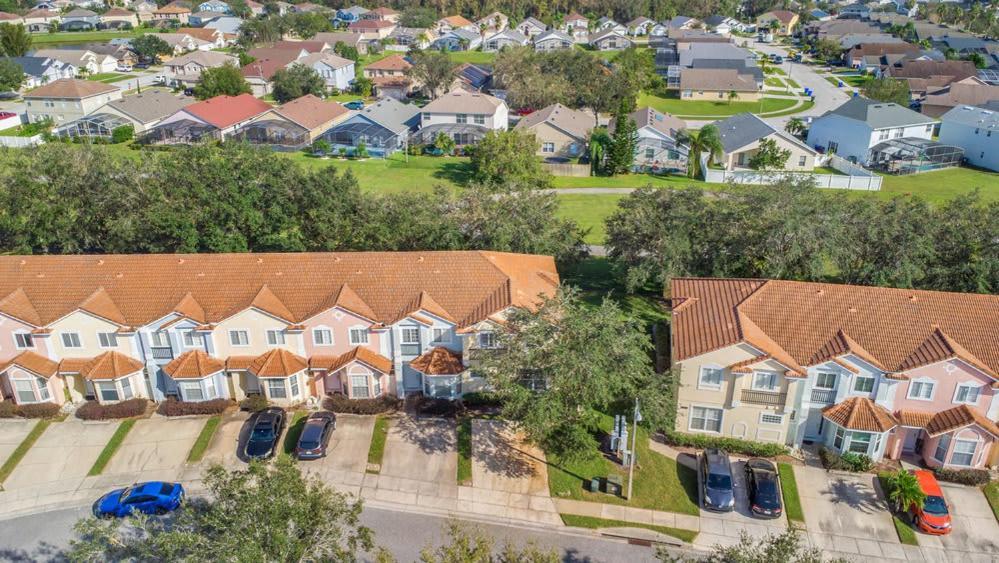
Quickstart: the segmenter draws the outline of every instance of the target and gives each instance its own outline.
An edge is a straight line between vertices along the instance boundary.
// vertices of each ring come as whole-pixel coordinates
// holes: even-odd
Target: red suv
[[[926,496],[923,507],[919,508],[913,505],[910,511],[916,524],[920,530],[926,533],[936,535],[945,535],[951,533],[952,523],[950,514],[940,486],[932,472],[927,470],[915,470],[911,472],[916,478],[922,490]]]

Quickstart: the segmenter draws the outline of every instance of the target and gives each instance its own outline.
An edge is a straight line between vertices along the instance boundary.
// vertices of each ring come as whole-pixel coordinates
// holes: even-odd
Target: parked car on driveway
[[[764,518],[779,518],[782,513],[782,505],[778,474],[776,466],[768,460],[756,458],[751,458],[745,464],[745,468],[748,498],[752,515]]]
[[[245,456],[250,459],[268,459],[275,454],[278,441],[285,425],[286,415],[283,409],[276,407],[272,407],[258,413],[249,438],[245,447]]]
[[[334,413],[327,411],[321,411],[310,414],[305,423],[295,449],[295,456],[300,460],[318,459],[326,456],[328,443],[336,425],[336,418]]]
[[[114,490],[99,498],[92,506],[92,511],[95,517],[101,518],[124,517],[137,512],[148,514],[163,514],[177,509],[183,503],[185,495],[183,487],[178,483],[154,481],[150,482],[138,483],[133,486]]]
[[[934,535],[945,535],[950,533],[952,529],[952,521],[948,506],[943,496],[942,490],[934,474],[928,470],[913,470],[912,473],[916,478],[922,491],[926,495],[922,509],[913,504],[910,509],[914,524],[923,532]]]
[[[701,477],[704,508],[713,511],[726,512],[734,510],[735,502],[734,485],[729,457],[723,450],[708,447],[701,456]]]

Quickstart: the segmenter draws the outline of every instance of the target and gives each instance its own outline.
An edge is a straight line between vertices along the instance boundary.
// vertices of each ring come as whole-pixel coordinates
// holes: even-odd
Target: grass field
[[[472,433],[472,422],[471,418],[465,417],[460,420],[457,426],[456,432],[457,438],[457,483],[460,485],[472,485],[472,445],[471,441]]]
[[[136,422],[136,419],[129,419],[121,422],[109,441],[101,452],[88,473],[89,476],[93,476],[100,475],[103,471],[123,442],[125,438]]]
[[[745,112],[760,113],[776,112],[786,110],[794,106],[795,100],[779,98],[764,98],[760,101],[746,102],[722,100],[718,101],[700,100],[682,100],[677,97],[671,97],[665,98],[646,93],[640,93],[638,100],[638,107],[649,106],[659,111],[673,114],[680,117],[727,116]]]
[[[368,463],[380,466],[383,458],[387,436],[389,421],[386,417],[378,416],[375,422],[372,438],[369,448],[368,459]],[[369,468],[366,472],[374,473],[378,473]]]
[[[448,53],[449,57],[454,61],[458,63],[462,63],[483,64],[490,65],[494,63],[496,57],[496,53],[479,51],[471,50],[473,51],[452,51]]]
[[[284,452],[289,455],[293,453],[303,430],[309,412],[305,410],[300,410],[294,412],[290,421],[283,445]]]
[[[899,194],[913,194],[924,198],[932,203],[940,203],[961,194],[970,192],[977,188],[985,201],[999,201],[999,173],[970,168],[951,168],[947,169],[905,176],[885,176],[879,194],[883,197],[889,197]]]
[[[683,529],[647,524],[597,518],[593,517],[564,514],[560,514],[563,521],[566,526],[593,529],[626,527],[647,529],[671,536],[679,539],[690,544],[697,537],[698,532]]]
[[[603,244],[606,234],[604,222],[616,209],[619,201],[626,196],[620,195],[587,195],[567,194],[558,196],[560,205],[558,214],[561,218],[572,219],[583,229],[589,229],[584,240],[589,244]]]
[[[786,463],[779,463],[778,468],[781,485],[785,514],[789,521],[804,523],[805,520],[800,500],[795,476],[791,465]]]
[[[447,157],[413,156],[407,157],[399,152],[386,159],[371,159],[360,161],[330,158],[322,159],[312,157],[300,152],[288,153],[288,157],[309,166],[320,167],[334,166],[339,170],[350,170],[357,179],[362,189],[384,193],[403,192],[431,192],[435,186],[440,185],[452,188],[467,183],[470,174],[469,159],[462,157]]]
[[[131,77],[127,74],[121,73],[98,73],[87,76],[87,80],[107,83],[111,83],[129,79]]]
[[[2,484],[11,474],[19,463],[52,422],[51,420],[39,420],[22,441],[0,467],[0,484]]]
[[[201,461],[205,453],[221,422],[221,415],[216,415],[207,419],[188,456],[187,461],[190,463],[195,463]]]
[[[32,35],[32,44],[35,46],[48,46],[60,44],[67,44],[93,42],[107,41],[115,38],[124,38],[137,37],[144,34],[148,30],[136,29],[138,30],[120,31],[98,31],[76,32],[38,33]]]
[[[635,470],[633,493],[631,500],[601,493],[593,493],[584,489],[584,483],[595,477],[604,477],[615,474],[621,476],[624,490],[627,490],[628,470],[610,461],[595,449],[582,459],[564,462],[558,460],[551,456],[548,462],[549,485],[552,496],[673,512],[698,516],[696,485],[697,479],[693,470],[679,464],[674,460],[653,452],[649,447],[649,436],[646,429],[639,427],[637,441],[637,455],[638,463]],[[602,433],[610,433],[614,418],[604,414],[599,422]]]

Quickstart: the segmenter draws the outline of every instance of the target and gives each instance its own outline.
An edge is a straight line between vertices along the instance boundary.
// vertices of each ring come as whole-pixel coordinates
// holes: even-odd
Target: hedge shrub
[[[61,406],[53,403],[38,403],[32,404],[21,405],[16,408],[19,415],[25,418],[50,418],[55,416],[60,412]]]
[[[235,403],[231,400],[223,398],[196,402],[181,401],[172,397],[159,404],[157,411],[160,415],[169,416],[204,415],[220,414]]]
[[[12,400],[5,400],[0,403],[0,418],[13,418],[18,416],[17,407]]]
[[[874,468],[874,462],[869,456],[852,452],[844,453],[842,456],[822,446],[819,450],[820,459],[826,470],[838,470],[854,472],[867,472]]]
[[[87,401],[76,410],[76,416],[81,419],[86,420],[109,420],[136,417],[144,414],[148,405],[148,400],[143,398],[136,398],[124,401],[113,404],[103,405],[95,400]]]
[[[258,412],[264,410],[269,407],[270,404],[266,397],[262,395],[251,395],[241,400],[239,409],[252,412]]]
[[[416,407],[419,414],[427,416],[444,417],[452,418],[464,411],[463,406],[458,402],[447,399],[439,398],[421,397],[418,402]]]
[[[466,407],[496,407],[501,406],[502,402],[496,394],[489,392],[471,392],[462,396],[461,401]]]
[[[366,399],[350,399],[344,395],[340,394],[336,394],[328,397],[323,401],[323,409],[338,413],[370,415],[391,412],[399,409],[401,405],[402,401],[392,396],[383,396],[378,398]]]
[[[971,486],[983,486],[987,484],[992,480],[989,471],[978,469],[957,469],[937,468],[933,472],[939,480],[946,481]]]
[[[691,447],[700,449],[711,448],[717,448],[730,453],[736,453],[756,457],[770,458],[789,454],[788,448],[782,444],[758,442],[725,437],[711,436],[699,434],[687,434],[668,430],[665,434],[667,443],[674,446]]]

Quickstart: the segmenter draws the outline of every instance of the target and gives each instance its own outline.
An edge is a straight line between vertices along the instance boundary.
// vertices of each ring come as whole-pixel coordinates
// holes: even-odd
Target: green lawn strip
[[[547,462],[551,496],[586,501],[620,505],[694,515],[699,515],[696,498],[697,477],[695,472],[671,459],[651,451],[649,447],[649,436],[647,430],[640,427],[637,439],[637,461],[632,499],[626,500],[620,497],[599,493],[592,493],[584,489],[584,483],[595,477],[605,477],[614,473],[622,477],[623,486],[627,491],[628,470],[608,460],[596,449],[578,460],[563,462],[551,456]],[[601,432],[609,433],[613,424],[613,417],[604,414],[600,420]]]
[[[688,118],[729,116],[744,112],[761,113],[775,112],[786,110],[794,105],[796,101],[791,99],[765,97],[760,101],[754,101],[702,100],[683,100],[673,95],[666,98],[645,93],[640,93],[637,103],[639,107],[649,106],[659,111],[673,114],[680,117]]]
[[[309,412],[305,410],[300,410],[293,413],[286,432],[283,444],[283,449],[286,454],[290,454],[294,452],[295,448],[303,430]]]
[[[800,500],[795,476],[791,465],[786,463],[778,463],[778,467],[784,504],[785,513],[789,521],[804,523],[805,520]]]
[[[784,78],[784,81],[793,89],[799,89],[800,85],[794,80],[790,78]]]
[[[897,534],[901,543],[907,545],[919,545],[916,533],[912,526],[911,526],[901,518],[892,512],[891,514]],[[889,488],[887,484],[887,479],[892,473],[882,471],[877,474],[877,476],[882,493],[887,497],[889,493]]]
[[[201,461],[205,453],[221,422],[221,415],[216,415],[207,419],[198,437],[192,447],[187,459],[188,463],[195,463]]]
[[[11,474],[19,463],[47,428],[53,421],[44,419],[38,421],[4,463],[0,468],[0,483],[4,482]]]
[[[136,419],[129,419],[121,422],[115,432],[94,463],[88,472],[88,476],[95,476],[101,474],[113,456],[120,447],[129,432],[135,424]]]
[[[784,110],[771,113],[761,114],[764,117],[777,117],[801,113],[809,110],[813,108],[815,104],[810,100],[804,100],[800,106],[795,107]]]
[[[604,519],[594,517],[565,514],[560,514],[563,521],[566,526],[592,529],[625,527],[634,528],[641,528],[650,530],[677,538],[688,543],[692,543],[697,536],[698,532],[690,530],[640,523],[636,523],[616,520]]]
[[[625,195],[602,195],[569,194],[558,196],[559,206],[557,213],[560,218],[573,219],[582,229],[587,230],[584,240],[589,244],[603,244],[606,237],[605,221],[617,208],[618,203]]]
[[[103,31],[81,32],[67,32],[45,33],[32,34],[32,44],[37,46],[42,45],[65,44],[106,41],[116,38],[126,38],[137,37],[144,34],[146,30],[131,30],[127,31]]]
[[[87,76],[87,80],[93,81],[106,82],[112,82],[117,80],[129,78],[129,75],[120,73],[98,73]]]
[[[999,481],[994,481],[983,487],[983,492],[992,510],[997,521],[999,521]]]
[[[457,63],[488,64],[494,64],[497,53],[492,52],[472,51],[452,51],[448,53],[451,60]]]
[[[465,417],[460,420],[457,429],[457,483],[460,485],[472,485],[472,418]]]
[[[469,158],[459,157],[409,156],[397,153],[382,159],[353,160],[336,158],[316,158],[301,152],[287,153],[288,157],[307,166],[326,168],[331,166],[340,171],[351,171],[357,180],[362,190],[385,193],[410,192],[431,193],[435,187],[439,185],[451,188],[466,184],[472,172]]]
[[[373,433],[371,443],[369,447],[368,460],[368,465],[381,465],[384,453],[389,423],[389,419],[379,415],[376,419]],[[366,472],[373,473],[379,473],[369,468]]]
[[[785,76],[786,74],[784,70],[778,67],[774,66],[769,66],[766,73],[767,74],[782,76]]]
[[[769,77],[769,76],[765,78],[765,84],[768,86],[783,88],[785,87],[785,83],[781,78],[777,77]]]

